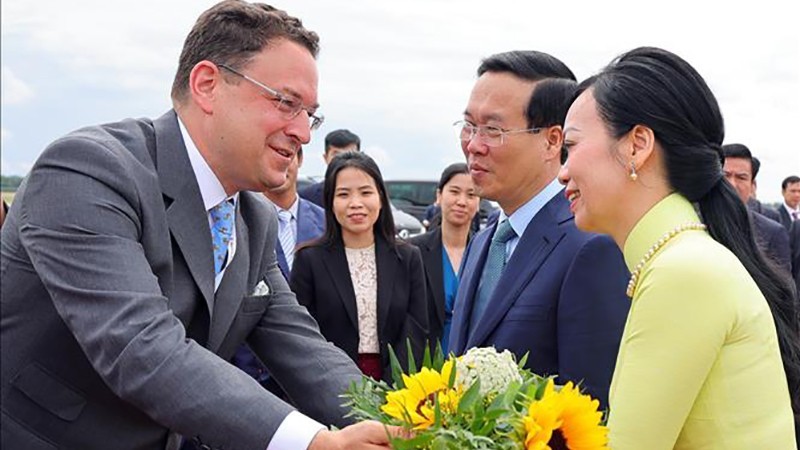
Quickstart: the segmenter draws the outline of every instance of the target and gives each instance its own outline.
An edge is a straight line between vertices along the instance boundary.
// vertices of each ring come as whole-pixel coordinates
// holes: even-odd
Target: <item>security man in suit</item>
[[[301,21],[268,5],[226,0],[203,12],[185,41],[172,91],[173,109],[156,120],[142,119],[84,128],[57,140],[43,152],[18,192],[2,232],[0,272],[2,291],[0,390],[2,396],[1,447],[11,449],[175,449],[188,438],[201,448],[259,450],[388,447],[386,430],[376,422],[363,422],[332,432],[314,420],[346,427],[338,396],[361,374],[345,354],[323,339],[316,324],[291,293],[275,259],[278,224],[273,209],[259,192],[284,184],[288,166],[322,120],[317,112],[317,35],[303,27]],[[270,394],[246,374],[227,362],[245,339],[300,410]]]
[[[756,187],[757,166],[749,148],[742,144],[734,143],[721,146],[725,158],[723,168],[725,178],[736,190],[740,198],[748,207],[751,221],[759,248],[777,265],[785,270],[787,275],[791,272],[790,245],[788,232],[781,224],[761,214],[750,209],[750,200],[754,195]]]
[[[622,332],[630,303],[625,294],[628,275],[621,252],[609,237],[584,233],[577,229],[562,187],[557,180],[563,139],[562,125],[570,102],[577,89],[574,76],[567,66],[551,55],[534,51],[516,51],[493,55],[482,62],[462,121],[455,124],[460,133],[462,148],[479,195],[498,202],[502,210],[496,225],[488,227],[473,238],[464,256],[449,343],[450,350],[459,355],[471,347],[492,345],[499,349],[508,349],[519,356],[528,353],[527,368],[542,375],[559,375],[559,382],[579,382],[605,407]]]

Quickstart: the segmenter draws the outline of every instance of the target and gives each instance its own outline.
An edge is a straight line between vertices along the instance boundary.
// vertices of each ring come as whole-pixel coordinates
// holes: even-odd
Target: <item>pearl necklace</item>
[[[661,237],[656,243],[652,245],[631,273],[631,277],[627,287],[626,293],[628,297],[632,299],[636,290],[638,279],[642,270],[647,262],[663,247],[672,239],[684,231],[693,230],[706,230],[706,225],[699,223],[688,223],[679,226],[671,230]]]

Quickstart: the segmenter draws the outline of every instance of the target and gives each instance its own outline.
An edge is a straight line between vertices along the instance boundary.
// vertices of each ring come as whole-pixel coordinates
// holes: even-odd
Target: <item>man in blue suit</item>
[[[295,249],[298,245],[320,237],[323,233],[325,228],[325,221],[324,210],[318,206],[298,196],[296,182],[299,168],[302,164],[303,158],[303,150],[301,147],[288,169],[286,182],[279,187],[266,190],[264,194],[273,204],[277,213],[279,229],[275,248],[279,268],[288,282]],[[249,374],[265,387],[275,394],[283,396],[283,392],[269,375],[264,366],[255,356],[247,345],[242,345],[237,351],[232,362],[238,367]]]
[[[516,51],[494,55],[483,61],[462,121],[457,123],[471,175],[481,196],[498,202],[502,210],[496,224],[485,229],[472,240],[464,256],[450,337],[450,351],[461,354],[471,347],[488,346],[510,350],[520,357],[528,352],[527,368],[542,375],[558,375],[558,383],[578,382],[605,407],[620,340],[630,303],[624,292],[628,275],[621,253],[610,238],[578,231],[562,189],[557,180],[563,137],[562,125],[570,102],[577,89],[574,76],[567,66],[550,55],[533,51]]]

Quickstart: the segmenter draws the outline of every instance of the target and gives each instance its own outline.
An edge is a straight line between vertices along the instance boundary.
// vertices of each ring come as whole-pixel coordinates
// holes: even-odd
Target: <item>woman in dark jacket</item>
[[[410,339],[415,357],[420,361],[428,331],[428,312],[426,301],[424,274],[419,249],[396,240],[391,209],[379,169],[371,158],[360,152],[350,152],[335,156],[326,170],[323,192],[326,219],[326,230],[324,236],[297,251],[291,273],[290,284],[298,299],[316,319],[323,335],[352,358],[366,374],[378,379],[390,380],[388,345],[392,346],[401,362],[407,362],[406,339]]]
[[[447,167],[441,175],[437,191],[437,202],[441,210],[438,220],[433,221],[440,225],[425,234],[409,239],[410,243],[416,245],[421,251],[426,276],[430,329],[429,341],[434,349],[437,342],[441,342],[443,350],[447,351],[450,324],[458,283],[458,276],[463,254],[471,234],[471,224],[480,203],[466,163],[455,163]]]

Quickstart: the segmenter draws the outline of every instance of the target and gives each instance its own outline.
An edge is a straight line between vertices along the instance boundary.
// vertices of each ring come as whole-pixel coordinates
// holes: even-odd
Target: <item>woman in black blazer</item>
[[[430,329],[429,340],[434,350],[437,342],[441,341],[443,350],[447,351],[450,324],[458,283],[458,276],[463,254],[471,234],[471,224],[480,203],[466,163],[450,164],[443,172],[438,185],[436,202],[440,207],[440,215],[431,222],[440,225],[425,234],[409,239],[410,243],[417,246],[421,252],[426,275]]]
[[[323,335],[352,358],[366,374],[378,379],[391,380],[387,345],[391,345],[402,363],[408,361],[406,339],[410,338],[415,358],[420,361],[428,332],[428,318],[423,267],[419,250],[411,245],[395,241],[395,232],[390,205],[379,169],[371,158],[360,152],[350,152],[335,156],[326,170],[323,192],[326,220],[326,232],[320,239],[298,249],[291,272],[290,285],[300,303],[306,306],[317,322]]]

